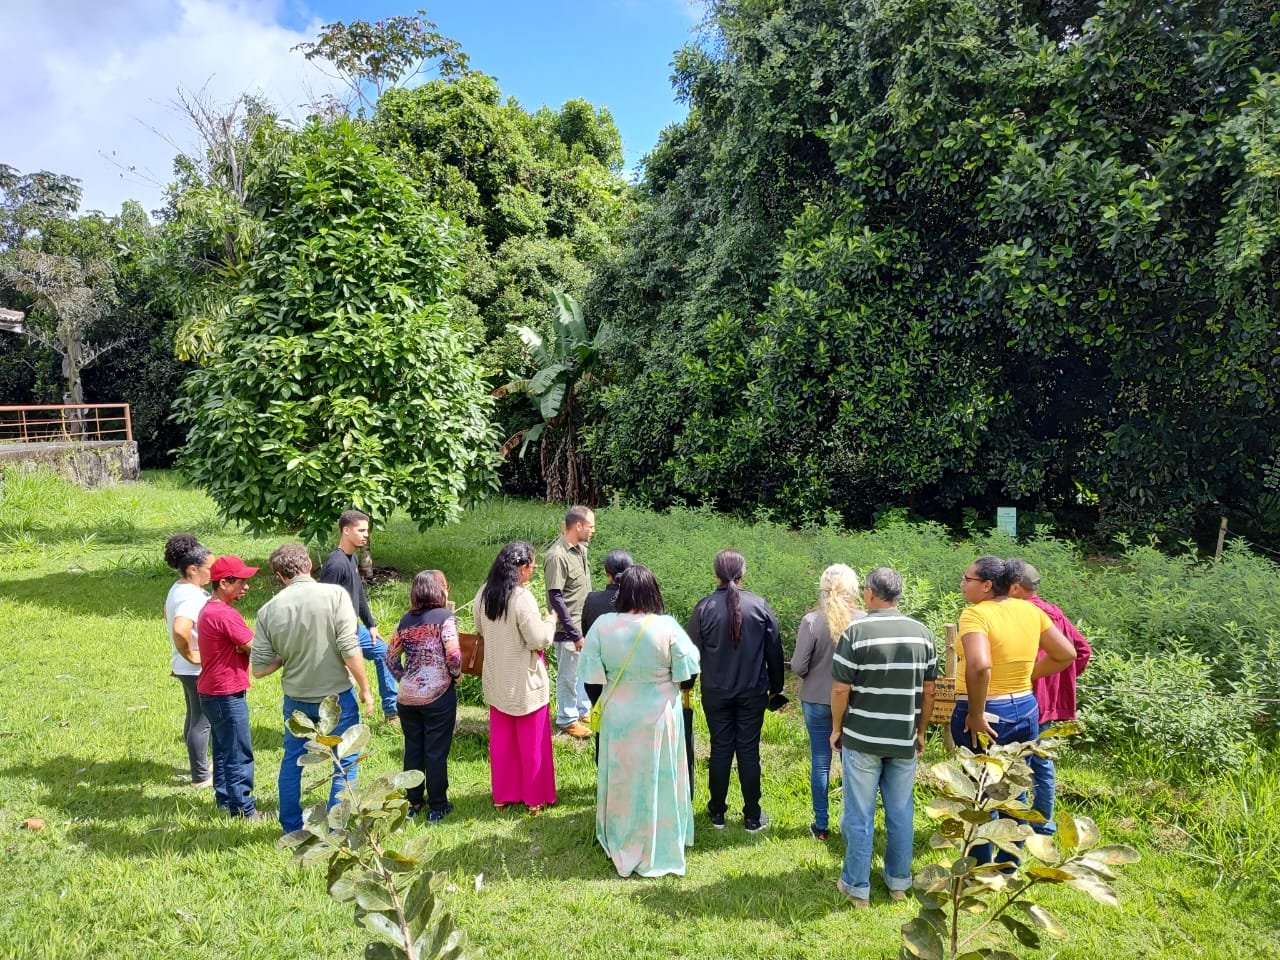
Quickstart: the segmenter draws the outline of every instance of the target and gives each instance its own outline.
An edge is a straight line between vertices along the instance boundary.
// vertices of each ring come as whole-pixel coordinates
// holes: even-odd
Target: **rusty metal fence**
[[[82,404],[78,405],[50,405],[0,406],[0,444],[24,443],[29,444],[47,443],[128,442],[133,440],[129,404]]]

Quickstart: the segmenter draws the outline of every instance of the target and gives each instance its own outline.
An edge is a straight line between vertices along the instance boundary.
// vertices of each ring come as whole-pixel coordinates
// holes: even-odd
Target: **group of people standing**
[[[743,588],[747,560],[736,550],[721,550],[712,564],[717,588],[697,603],[686,627],[666,613],[660,585],[650,569],[619,549],[603,558],[607,584],[593,591],[588,549],[596,527],[592,510],[575,505],[542,560],[547,613],[530,588],[539,560],[533,544],[517,540],[502,546],[472,603],[475,628],[483,643],[482,690],[489,712],[490,795],[497,810],[520,804],[532,815],[557,801],[552,739],[555,730],[579,740],[597,736],[596,838],[621,876],[685,874],[685,850],[694,844],[692,694],[697,686],[710,737],[707,818],[712,828],[725,829],[731,769],[737,761],[744,829],[754,834],[770,824],[761,804],[760,738],[766,711],[785,707],[783,646],[776,616],[767,601]],[[190,536],[171,537],[165,558],[181,573],[166,602],[175,673],[183,683],[193,784],[214,786],[216,803],[234,815],[255,818],[252,756],[244,697],[250,679],[282,669],[285,719],[297,708],[314,718],[325,695],[338,694],[343,712],[336,734],[359,719],[352,683],[368,710],[373,706],[364,660],[375,662],[386,717],[404,732],[404,768],[423,770],[426,782],[408,794],[411,810],[435,822],[451,814],[447,763],[454,733],[462,655],[456,615],[442,571],[422,570],[412,581],[409,607],[388,643],[377,632],[353,555],[368,539],[368,517],[350,510],[339,520],[339,543],[314,582],[304,546],[288,543],[271,554],[270,566],[285,588],[263,606],[252,632],[234,608],[257,570],[235,557],[214,558]],[[850,567],[834,564],[820,576],[817,607],[801,621],[791,668],[801,679],[800,700],[811,749],[812,837],[829,838],[829,773],[833,753],[841,753],[845,863],[837,886],[859,907],[869,901],[873,820],[878,794],[886,810],[885,882],[895,900],[910,886],[915,762],[923,747],[938,669],[935,641],[928,628],[898,611],[903,578],[887,566],[870,571],[862,588]],[[956,741],[980,749],[979,734],[997,743],[1036,738],[1041,720],[1074,716],[1073,672],[1088,662],[1088,644],[1058,609],[1037,598],[1038,574],[1027,563],[983,557],[963,574],[959,694],[952,725]],[[301,828],[299,741],[286,729],[280,777],[280,821],[286,832]],[[1036,771],[1035,807],[1052,819],[1052,765],[1046,760]],[[213,765],[203,760],[201,722],[213,733]],[[1050,718],[1031,692],[1033,680],[1048,690]],[[547,654],[556,657],[556,696],[553,716]],[[347,780],[355,777],[355,756],[348,758]]]

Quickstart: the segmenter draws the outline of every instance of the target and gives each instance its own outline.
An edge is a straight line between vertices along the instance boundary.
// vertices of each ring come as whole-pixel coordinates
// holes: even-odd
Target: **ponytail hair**
[[[838,640],[852,621],[854,612],[858,607],[859,582],[856,573],[845,564],[835,564],[826,568],[820,577],[818,606],[825,620],[830,638],[833,643]]]
[[[742,624],[741,602],[738,594],[741,579],[745,575],[746,567],[745,559],[741,553],[732,549],[725,549],[718,553],[714,562],[714,572],[720,583],[728,588],[727,599],[733,648],[737,649],[741,640]]]

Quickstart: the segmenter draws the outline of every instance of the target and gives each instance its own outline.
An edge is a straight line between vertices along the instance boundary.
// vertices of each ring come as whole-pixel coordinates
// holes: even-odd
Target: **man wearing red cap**
[[[202,670],[196,683],[202,708],[209,721],[212,740],[213,782],[216,805],[234,816],[256,821],[260,819],[253,796],[254,766],[246,694],[250,685],[249,670],[253,633],[235,606],[248,591],[250,578],[260,569],[246,565],[239,556],[219,556],[210,569],[212,596],[199,613],[197,634],[201,639]]]

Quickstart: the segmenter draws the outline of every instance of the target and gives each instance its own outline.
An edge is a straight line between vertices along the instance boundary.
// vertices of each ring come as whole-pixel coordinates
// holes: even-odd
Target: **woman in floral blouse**
[[[429,822],[441,820],[454,809],[448,799],[447,762],[456,721],[457,701],[455,682],[462,666],[456,619],[448,604],[448,584],[442,571],[428,570],[416,574],[410,591],[410,611],[400,619],[387,653],[387,664],[399,682],[398,706],[404,740],[404,769],[423,771]],[[420,812],[425,802],[423,785],[406,790],[413,816]]]

